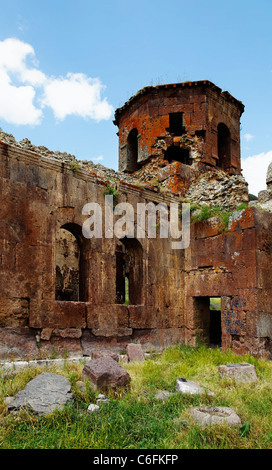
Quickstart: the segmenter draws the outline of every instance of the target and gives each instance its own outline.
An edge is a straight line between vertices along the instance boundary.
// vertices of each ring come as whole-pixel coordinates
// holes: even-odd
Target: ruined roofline
[[[223,97],[227,100],[235,104],[240,110],[242,115],[245,107],[243,103],[232,96],[228,91],[224,91],[220,88],[211,82],[207,80],[203,80],[201,81],[189,81],[178,83],[167,84],[154,86],[147,86],[138,91],[135,95],[130,98],[122,107],[116,109],[115,114],[115,118],[113,123],[118,126],[119,124],[119,119],[122,114],[129,106],[136,101],[142,96],[146,94],[155,90],[170,88],[194,87],[198,87],[203,86],[211,89]]]
[[[120,179],[113,180],[106,174],[95,172],[92,168],[88,169],[83,166],[73,169],[69,161],[63,161],[49,156],[41,155],[38,151],[27,149],[0,140],[0,161],[15,160],[26,164],[27,167],[34,168],[48,169],[56,174],[66,174],[83,181],[104,186],[105,190],[109,186],[115,186],[120,193],[133,193],[138,196],[145,198],[152,202],[157,203],[165,202],[167,204],[179,202],[179,197],[170,191],[161,193],[158,190],[158,188],[150,183],[143,184],[141,181],[126,179],[126,175],[115,172],[120,175]],[[82,163],[78,160],[72,160],[78,163]],[[106,171],[108,169],[104,167]]]

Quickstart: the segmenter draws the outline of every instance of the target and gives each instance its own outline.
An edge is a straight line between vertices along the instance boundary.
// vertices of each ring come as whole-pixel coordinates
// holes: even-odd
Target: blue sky
[[[265,175],[268,164],[272,159],[272,77],[271,32],[272,0],[189,0],[148,0],[102,0],[98,1],[88,0],[39,0],[0,0],[0,127],[5,131],[13,134],[18,141],[26,137],[36,145],[43,145],[53,150],[67,151],[82,160],[93,160],[111,168],[117,169],[118,151],[117,127],[113,125],[114,110],[144,86],[192,80],[209,80],[230,93],[245,104],[245,110],[241,122],[241,139],[242,165],[251,193],[265,188]]]

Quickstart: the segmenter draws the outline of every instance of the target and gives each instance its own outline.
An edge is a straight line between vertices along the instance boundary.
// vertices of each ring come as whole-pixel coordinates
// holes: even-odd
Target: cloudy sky
[[[245,110],[241,122],[241,145],[243,173],[249,183],[250,192],[257,194],[259,190],[265,189],[265,177],[268,164],[272,161],[272,63],[271,32],[272,0],[186,0],[144,0],[76,0],[49,0],[45,1],[23,0],[0,1],[0,127],[6,132],[13,134],[18,141],[26,137],[36,145],[43,145],[53,150],[68,151],[82,160],[94,160],[117,170],[118,150],[117,128],[113,125],[114,111],[144,86],[192,80],[209,80],[230,93],[245,104]]]

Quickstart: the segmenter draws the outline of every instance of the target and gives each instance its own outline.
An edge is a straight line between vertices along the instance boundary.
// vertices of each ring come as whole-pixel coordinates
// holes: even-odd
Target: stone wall
[[[210,343],[210,298],[217,297],[221,299],[220,323],[222,327],[220,346],[224,349],[231,347],[237,353],[249,352],[258,355],[271,356],[272,321],[271,298],[271,264],[272,240],[270,232],[272,215],[255,208],[234,212],[224,232],[216,218],[191,225],[191,241],[187,250],[172,250],[171,239],[150,238],[132,239],[121,242],[115,238],[84,238],[81,227],[89,216],[82,214],[83,205],[90,202],[98,202],[104,210],[105,192],[112,183],[104,177],[79,165],[73,166],[68,162],[51,158],[21,147],[0,142],[0,183],[1,193],[0,224],[0,357],[43,357],[54,353],[80,355],[90,355],[94,348],[104,345],[121,350],[132,340],[140,341],[146,349],[184,342],[195,344],[200,339]],[[118,202],[129,202],[137,210],[137,203],[179,202],[179,198],[173,194],[161,191],[156,184],[149,187],[130,183],[124,179],[117,182]],[[124,283],[127,275],[131,286],[130,299],[124,302]],[[69,233],[69,237],[59,236],[61,228]],[[57,272],[62,276],[62,287],[57,289],[59,279]],[[74,297],[76,284],[79,289]]]
[[[185,323],[187,327],[185,336],[186,340],[195,345],[198,338],[209,339],[209,307],[207,303],[208,298],[221,298],[221,311],[222,345],[223,350],[230,348],[238,354],[250,353],[254,355],[261,355],[272,358],[272,344],[271,275],[271,244],[272,240],[269,228],[272,223],[272,215],[256,209],[250,208],[234,213],[229,222],[228,232],[220,233],[218,222],[215,218],[192,225],[190,248],[186,251],[185,272],[185,308],[186,316]]]
[[[159,346],[183,339],[183,280],[180,272],[185,255],[180,251],[171,251],[170,240],[143,239],[139,242],[142,247],[141,301],[134,306],[116,303],[117,239],[86,239],[82,234],[82,225],[88,216],[82,214],[82,207],[89,202],[98,202],[104,209],[105,191],[111,182],[81,168],[74,169],[69,164],[42,156],[34,152],[0,142],[1,173],[0,178],[2,200],[0,217],[1,223],[0,316],[0,329],[1,356],[25,353],[35,355],[66,349],[73,353],[88,354],[96,344],[122,345],[136,337],[147,343],[151,337],[152,344]],[[79,297],[56,298],[57,271],[67,280],[66,293],[72,290],[76,278],[68,276],[76,270],[74,263],[66,262],[68,253],[75,255],[74,243],[67,252],[67,241],[60,241],[58,234],[61,227],[71,233],[79,246]],[[177,200],[174,196],[166,195],[124,182],[119,182],[118,202],[130,202],[135,209],[138,202],[170,203]]]

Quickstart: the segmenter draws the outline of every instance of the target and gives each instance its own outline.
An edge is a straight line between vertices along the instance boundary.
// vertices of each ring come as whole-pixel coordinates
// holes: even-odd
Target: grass
[[[190,210],[191,214],[191,222],[194,223],[207,220],[213,217],[217,217],[219,224],[219,232],[224,232],[228,230],[229,220],[233,212],[224,208],[220,206],[209,206],[205,204],[201,205],[195,204],[191,204]],[[235,210],[240,211],[247,208],[247,204],[245,203],[237,206]]]
[[[124,364],[132,378],[130,391],[110,392],[110,404],[100,408],[98,414],[89,415],[87,411],[88,404],[95,403],[98,392],[94,392],[86,380],[87,390],[84,395],[75,383],[81,379],[82,365],[68,363],[60,369],[51,368],[50,371],[65,375],[71,382],[75,399],[73,403],[47,416],[37,416],[26,410],[15,413],[8,413],[3,398],[14,395],[43,370],[40,369],[27,369],[17,374],[2,378],[0,392],[0,449],[178,449],[272,449],[272,363],[247,355],[239,358],[230,351],[223,353],[218,349],[199,347],[194,348],[176,345],[165,350],[162,354],[141,363]],[[242,429],[223,426],[212,426],[203,430],[193,423],[189,414],[189,408],[200,405],[207,406],[230,406],[237,412],[242,421]],[[237,384],[232,379],[221,379],[217,371],[219,364],[246,362],[253,363],[260,381],[256,384]],[[196,382],[214,392],[214,396],[194,396],[175,394],[163,402],[154,398],[158,390],[174,391],[177,377],[185,377]]]

